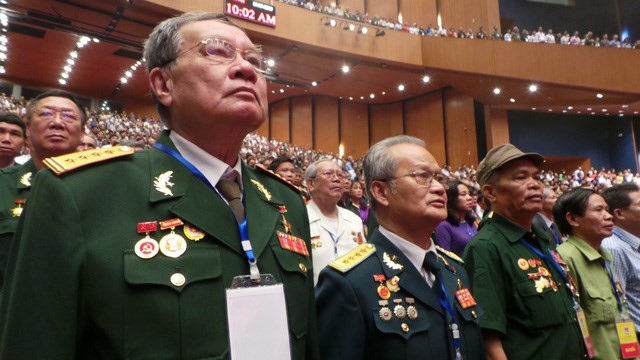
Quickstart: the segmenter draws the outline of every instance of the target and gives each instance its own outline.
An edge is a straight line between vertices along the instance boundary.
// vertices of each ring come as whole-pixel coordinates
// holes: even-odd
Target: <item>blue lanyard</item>
[[[571,285],[568,278],[564,271],[560,266],[553,255],[550,254],[550,250],[548,250],[549,256],[546,255],[527,241],[524,239],[520,239],[520,241],[537,255],[541,258],[549,265],[554,268],[554,269],[562,278],[566,285]]]
[[[336,255],[338,254],[338,250],[337,246],[339,242],[340,238],[340,236],[339,236],[336,238],[330,231],[325,228],[331,239],[334,244],[334,254]]]
[[[238,228],[241,238],[241,244],[250,265],[251,279],[259,279],[260,275],[257,266],[257,259],[255,258],[249,238],[248,229],[248,224],[246,216],[242,221],[237,223]],[[174,150],[156,141],[153,146],[159,150],[171,156],[180,162],[192,172],[197,177],[213,190],[220,196],[219,192],[215,188],[201,172],[191,163],[180,154]]]
[[[451,325],[456,327],[452,327],[453,339],[453,344],[455,348],[456,352],[456,359],[461,358],[460,353],[460,339],[458,326],[456,322],[455,315],[452,307],[450,301],[449,297],[441,277],[440,277],[439,281],[442,292],[442,296],[437,295],[438,300],[441,305],[447,312],[451,317]]]
[[[618,309],[621,314],[623,311],[622,302],[618,293],[616,285],[613,276],[613,272],[611,268],[611,266],[609,262],[605,260],[604,262],[607,272],[612,288],[614,294],[616,299]]]

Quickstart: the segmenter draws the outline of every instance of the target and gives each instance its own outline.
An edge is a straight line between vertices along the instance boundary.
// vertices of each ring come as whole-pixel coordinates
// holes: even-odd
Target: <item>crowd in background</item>
[[[620,39],[619,34],[604,34],[595,37],[591,30],[581,36],[580,32],[566,30],[554,33],[552,29],[545,29],[541,26],[537,29],[520,29],[516,25],[502,33],[496,25],[491,32],[481,26],[476,30],[452,27],[448,29],[430,24],[424,27],[416,23],[411,24],[398,21],[391,18],[387,19],[380,16],[371,16],[358,11],[352,12],[348,9],[344,9],[339,6],[331,5],[322,5],[319,1],[291,0],[278,0],[281,2],[301,7],[308,10],[380,27],[390,30],[401,31],[416,35],[458,38],[503,40],[509,42],[523,41],[521,42],[592,46],[597,47],[628,48],[640,49],[640,39],[634,42],[629,38]]]

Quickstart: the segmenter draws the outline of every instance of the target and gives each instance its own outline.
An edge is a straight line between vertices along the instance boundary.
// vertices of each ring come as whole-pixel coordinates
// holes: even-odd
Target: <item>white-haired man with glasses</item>
[[[3,169],[0,173],[0,292],[3,286],[3,279],[13,237],[16,231],[21,214],[32,188],[33,179],[37,172],[44,167],[43,160],[48,157],[57,156],[73,152],[81,142],[86,116],[79,101],[69,93],[61,91],[49,91],[38,95],[27,105],[25,117],[26,135],[26,141],[31,151],[31,159],[24,164]]]
[[[307,205],[310,227],[311,244],[313,251],[314,283],[316,283],[320,272],[329,262],[344,255],[365,241],[363,223],[359,216],[348,210],[337,205],[342,196],[344,182],[348,174],[341,169],[335,161],[327,158],[318,160],[310,165],[305,172],[305,181],[311,194],[311,200]]]
[[[480,331],[477,319],[481,314],[469,290],[468,278],[458,257],[435,247],[431,235],[436,226],[447,217],[445,188],[437,179],[441,170],[434,157],[425,149],[423,140],[401,134],[384,140],[371,147],[364,160],[364,170],[367,186],[380,226],[370,235],[368,243],[363,244],[344,256],[331,262],[320,274],[316,290],[321,355],[324,360],[391,360],[426,359],[449,360],[460,359],[473,360],[485,358]]]
[[[151,90],[164,124],[168,127],[151,149],[137,152],[123,147],[96,150],[96,158],[78,153],[56,158],[47,163],[55,171],[39,174],[12,251],[4,296],[0,310],[0,359],[230,359],[318,359],[311,249],[305,203],[294,189],[268,171],[248,168],[239,158],[243,137],[261,125],[267,116],[266,81],[259,49],[240,28],[218,13],[186,13],[159,23],[146,41],[144,50]]]

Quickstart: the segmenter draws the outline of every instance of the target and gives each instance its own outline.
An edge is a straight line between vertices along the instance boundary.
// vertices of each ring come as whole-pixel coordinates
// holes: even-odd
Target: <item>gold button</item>
[[[477,318],[477,314],[475,310],[472,310],[471,313],[473,317],[473,318]]]
[[[175,286],[179,287],[185,284],[186,279],[183,274],[179,273],[174,273],[170,278],[171,283]]]
[[[307,268],[305,264],[301,262],[300,261],[299,266],[300,270],[305,273],[307,272]]]
[[[402,323],[401,326],[402,331],[405,333],[409,332],[410,329],[409,328],[408,324],[404,323]]]

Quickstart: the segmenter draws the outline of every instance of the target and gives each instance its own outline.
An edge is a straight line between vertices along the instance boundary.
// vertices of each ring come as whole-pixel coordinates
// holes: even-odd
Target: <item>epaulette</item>
[[[131,147],[125,146],[114,146],[114,147],[95,149],[72,153],[55,157],[43,159],[43,163],[58,175],[68,172],[87,165],[125,156],[134,154],[135,150]]]
[[[256,170],[259,170],[273,178],[274,178],[285,184],[291,188],[298,193],[302,195],[304,194],[304,191],[300,188],[293,184],[274,172],[268,169],[261,164],[256,164],[255,167]]]
[[[363,243],[349,252],[343,256],[330,262],[328,265],[333,268],[339,271],[344,273],[350,270],[362,262],[370,256],[375,253],[376,249],[374,245],[369,243]]]
[[[454,253],[450,251],[446,250],[441,247],[437,245],[434,247],[436,247],[438,254],[442,254],[447,256],[447,257],[460,263],[464,264],[464,260]]]

